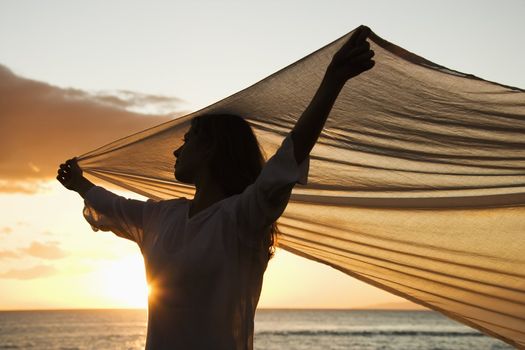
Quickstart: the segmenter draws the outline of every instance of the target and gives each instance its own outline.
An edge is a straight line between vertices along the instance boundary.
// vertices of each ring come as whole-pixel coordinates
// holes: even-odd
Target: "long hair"
[[[191,127],[198,134],[203,136],[212,151],[210,158],[210,171],[225,192],[229,196],[241,193],[257,179],[265,163],[265,159],[255,135],[251,127],[242,117],[231,114],[207,114],[195,117],[191,121]],[[270,235],[270,244],[268,254],[270,260],[274,255],[279,232],[276,222],[271,224]]]

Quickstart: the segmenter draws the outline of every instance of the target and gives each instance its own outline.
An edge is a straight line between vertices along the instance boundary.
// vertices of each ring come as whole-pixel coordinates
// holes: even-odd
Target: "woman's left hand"
[[[370,69],[374,66],[375,62],[372,58],[374,55],[374,51],[370,50],[370,45],[366,38],[370,35],[371,29],[365,26],[359,26],[349,39],[339,50],[334,56],[325,74],[325,79],[329,84],[343,85],[350,79]]]

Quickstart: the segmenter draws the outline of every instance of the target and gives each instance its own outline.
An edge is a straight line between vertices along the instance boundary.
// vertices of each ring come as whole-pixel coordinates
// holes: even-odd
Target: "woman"
[[[181,182],[195,185],[196,191],[193,200],[182,198],[156,202],[125,199],[95,185],[85,178],[75,159],[71,159],[60,165],[57,178],[66,188],[78,192],[85,200],[84,216],[94,228],[111,231],[138,244],[144,257],[147,279],[152,290],[148,304],[148,328],[146,349],[253,349],[254,317],[262,286],[263,275],[274,248],[276,228],[275,222],[285,209],[293,187],[297,182],[305,183],[308,169],[308,156],[319,136],[334,102],[346,81],[374,67],[373,54],[366,39],[371,31],[362,25],[334,56],[316,93],[311,102],[274,156],[263,166],[263,159],[255,137],[249,125],[240,117],[229,115],[205,115],[194,118],[182,146],[175,151],[175,178]]]

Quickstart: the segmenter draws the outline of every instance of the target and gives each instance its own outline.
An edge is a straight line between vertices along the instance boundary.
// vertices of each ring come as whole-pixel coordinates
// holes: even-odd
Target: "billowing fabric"
[[[267,162],[257,180],[240,194],[226,198],[189,217],[190,200],[183,198],[155,201],[151,199],[145,202],[116,195],[99,186],[92,187],[85,195],[84,216],[95,230],[111,231],[138,244],[144,257],[147,281],[152,290],[148,303],[148,326],[146,348],[156,350],[187,349],[248,350],[253,348],[254,317],[262,286],[263,275],[268,263],[271,225],[283,212],[288,202],[292,188],[298,182],[306,184],[309,158],[298,165],[295,160],[292,141],[289,135],[283,142],[277,153]]]
[[[348,82],[338,98],[318,142],[312,151],[308,186],[295,186],[289,205],[278,223],[282,234],[279,245],[290,252],[331,266],[361,280],[435,310],[516,346],[525,346],[525,91],[484,80],[434,64],[372,34],[370,39],[376,62],[373,69]],[[158,199],[192,195],[193,188],[176,182],[173,177],[173,150],[178,147],[192,117],[206,113],[232,113],[244,117],[253,127],[266,154],[272,154],[311,100],[333,55],[348,37],[350,33],[250,87],[199,111],[122,139],[81,156],[80,165],[87,173],[149,197]]]

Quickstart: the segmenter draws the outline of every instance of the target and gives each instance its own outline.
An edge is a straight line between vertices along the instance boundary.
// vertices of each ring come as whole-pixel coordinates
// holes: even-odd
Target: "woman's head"
[[[177,159],[175,170],[175,176],[177,180],[186,183],[195,184],[195,178],[206,171],[228,197],[243,192],[245,188],[254,182],[260,173],[264,164],[264,158],[254,133],[249,124],[239,116],[227,114],[206,114],[192,119],[190,129],[185,135],[185,144],[173,153]],[[278,232],[275,223],[272,229],[272,236],[270,250],[273,254],[274,235]]]
[[[229,196],[240,193],[250,184],[254,182],[263,167],[264,159],[255,136],[249,124],[242,118],[235,115],[222,114],[218,115],[204,115],[192,118],[190,130],[185,134],[183,146],[174,152],[177,159],[175,175],[178,181],[194,184],[196,176],[201,172],[208,171],[217,184],[220,185],[225,194]]]

